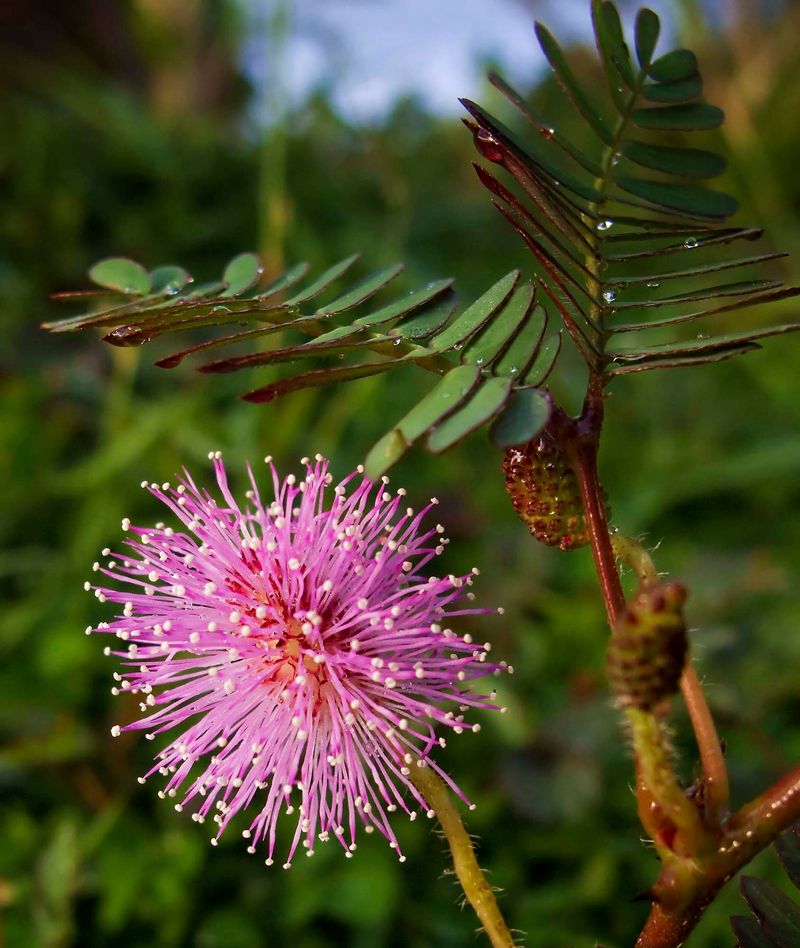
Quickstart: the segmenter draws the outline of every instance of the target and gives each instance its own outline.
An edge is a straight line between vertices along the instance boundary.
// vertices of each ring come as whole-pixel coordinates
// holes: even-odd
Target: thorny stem
[[[412,765],[410,777],[429,805],[435,812],[449,845],[456,874],[466,897],[472,906],[494,948],[514,948],[514,941],[497,905],[494,893],[477,861],[470,837],[466,831],[457,810],[445,785],[430,766],[421,767]]]

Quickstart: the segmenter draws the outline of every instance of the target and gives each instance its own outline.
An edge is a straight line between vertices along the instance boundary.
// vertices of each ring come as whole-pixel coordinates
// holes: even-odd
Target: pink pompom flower
[[[167,781],[161,796],[178,797],[177,811],[190,806],[197,823],[212,817],[218,825],[213,844],[236,815],[249,807],[250,823],[243,832],[252,853],[263,840],[269,866],[273,862],[279,813],[298,815],[286,867],[301,843],[312,856],[316,840],[337,839],[349,857],[356,846],[356,825],[381,832],[403,859],[388,815],[400,808],[413,819],[419,807],[433,815],[409,776],[413,766],[430,766],[458,791],[429,755],[446,740],[435,735],[435,726],[459,733],[480,728],[464,721],[470,708],[495,708],[494,695],[471,694],[467,683],[508,667],[487,662],[489,647],[449,628],[451,619],[487,610],[454,606],[465,594],[474,576],[427,577],[422,570],[444,550],[443,526],[425,528],[422,522],[436,500],[418,512],[406,507],[403,489],[390,496],[385,479],[375,485],[356,471],[334,487],[325,458],[304,459],[305,477],[280,479],[271,461],[274,500],[263,503],[251,469],[247,504],[240,507],[230,490],[219,452],[211,456],[221,499],[198,487],[186,471],[175,487],[143,484],[181,521],[178,529],[159,523],[152,529],[122,524],[130,536],[123,554],[102,551],[109,561],[94,568],[127,589],[86,585],[100,600],[123,604],[119,617],[88,630],[115,636],[126,643],[126,651],[113,651],[125,664],[113,692],[138,694],[144,717],[112,732],[144,728],[149,739],[169,730],[175,734],[140,783],[158,771]]]

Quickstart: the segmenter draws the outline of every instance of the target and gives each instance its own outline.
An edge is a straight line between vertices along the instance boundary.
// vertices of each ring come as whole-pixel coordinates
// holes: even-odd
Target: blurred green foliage
[[[133,716],[136,709],[109,695],[111,667],[83,628],[104,615],[81,588],[98,550],[116,538],[123,515],[146,522],[158,515],[138,482],[167,479],[184,464],[202,477],[209,448],[223,448],[230,465],[271,452],[284,470],[313,450],[329,454],[339,475],[351,469],[426,381],[413,371],[256,407],[235,400],[243,382],[151,368],[160,351],[115,351],[89,338],[47,338],[37,324],[65,312],[47,301],[50,291],[81,285],[86,267],[105,254],[127,253],[151,265],[174,260],[211,277],[239,250],[269,248],[271,268],[306,257],[319,267],[363,247],[369,268],[405,258],[412,281],[454,274],[467,299],[512,267],[531,264],[474,179],[470,137],[455,121],[432,118],[412,101],[401,102],[375,127],[352,129],[321,91],[258,142],[252,132],[247,89],[235,66],[243,28],[232,12],[202,19],[202,43],[186,39],[203,4],[141,4],[120,4],[115,40],[127,53],[91,57],[93,35],[36,44],[6,31],[0,86],[0,268],[4,343],[0,368],[0,478],[3,482],[0,637],[0,885],[1,941],[10,946],[251,946],[448,948],[476,943],[473,916],[461,911],[440,838],[419,822],[402,827],[403,867],[379,839],[365,837],[352,862],[326,847],[288,872],[268,870],[233,837],[212,851],[201,829],[135,782],[148,766],[151,745],[132,737],[111,741],[108,726]],[[625,741],[603,683],[604,619],[588,552],[558,553],[533,544],[503,494],[498,462],[481,433],[439,460],[414,451],[393,473],[415,498],[438,494],[451,537],[448,568],[481,567],[480,600],[506,606],[506,616],[474,623],[518,673],[501,687],[510,713],[485,720],[482,732],[452,741],[442,759],[479,806],[469,819],[512,926],[525,931],[530,948],[621,948],[632,944],[647,907],[631,900],[656,876],[655,858],[639,841]],[[798,342],[790,339],[733,363],[618,382],[609,407],[603,470],[618,525],[659,544],[658,566],[689,582],[694,649],[727,743],[737,802],[755,794],[800,756],[800,606],[800,456]],[[729,186],[744,203],[742,219],[766,225],[781,248],[798,249],[800,226],[796,118],[799,62],[793,47],[800,11],[787,5],[783,24],[763,25],[747,7],[725,35],[705,31],[700,11],[686,5],[711,97],[728,111]],[[696,948],[721,948],[732,943],[726,915],[743,907],[730,886],[692,937]],[[776,860],[767,852],[747,870],[779,880]],[[694,751],[684,725],[675,735],[690,778]],[[554,89],[547,83],[532,93],[553,115]],[[558,392],[565,395],[579,364],[566,362]],[[218,77],[210,92],[191,84],[200,72]],[[800,264],[790,258],[784,275],[797,281]],[[590,71],[589,58],[577,50],[578,67]]]

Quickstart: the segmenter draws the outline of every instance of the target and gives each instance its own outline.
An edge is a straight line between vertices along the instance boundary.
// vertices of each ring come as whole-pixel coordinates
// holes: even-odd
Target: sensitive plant
[[[637,14],[632,57],[614,4],[595,0],[591,7],[600,62],[609,89],[602,106],[587,92],[551,33],[537,24],[537,38],[563,91],[585,123],[580,142],[568,139],[498,76],[490,80],[528,124],[522,135],[475,103],[465,100],[470,130],[483,163],[475,165],[479,179],[534,256],[533,281],[525,282],[517,270],[503,277],[472,304],[459,308],[449,279],[386,300],[385,290],[401,273],[395,265],[331,293],[357,261],[352,256],[309,280],[303,263],[261,286],[262,263],[251,253],[233,259],[217,282],[197,286],[181,266],[147,270],[126,258],[107,258],[90,270],[100,304],[94,311],[48,326],[57,332],[99,326],[113,345],[137,345],[171,332],[200,330],[200,340],[157,362],[165,369],[229,345],[245,351],[200,363],[206,374],[288,364],[290,371],[245,394],[248,402],[267,402],[300,388],[372,376],[412,363],[439,377],[433,388],[378,441],[365,460],[367,476],[375,480],[419,441],[440,454],[488,422],[491,441],[502,451],[506,487],[516,510],[536,539],[564,550],[591,547],[611,630],[607,662],[608,680],[632,737],[639,818],[663,865],[648,893],[653,906],[639,939],[640,946],[681,945],[723,883],[800,816],[798,770],[732,814],[726,761],[689,654],[684,587],[663,581],[643,545],[610,526],[611,508],[599,478],[598,459],[608,387],[623,398],[622,376],[717,362],[757,350],[762,338],[798,330],[798,323],[769,323],[721,333],[714,327],[745,307],[790,299],[800,288],[784,287],[771,268],[779,253],[738,250],[761,236],[757,228],[725,224],[737,208],[734,199],[706,184],[725,170],[722,158],[685,137],[720,126],[723,112],[705,102],[696,58],[688,49],[656,56],[659,20],[649,9]],[[510,937],[440,786],[426,789],[408,767],[419,797],[432,805],[450,841],[459,877],[494,944],[509,945]],[[768,890],[747,883],[756,920],[734,923],[741,944],[781,944],[780,919],[797,928],[796,916]],[[686,788],[677,775],[667,727],[672,696],[681,692],[697,738],[702,773],[698,783]],[[582,411],[574,418],[556,403],[550,385],[565,339],[586,365]],[[630,566],[637,586],[625,594],[617,562]],[[250,329],[212,334],[212,327],[253,323]],[[193,755],[176,747],[176,776]],[[311,369],[296,371],[294,364],[312,359]],[[286,644],[276,661],[285,668]],[[263,346],[280,333],[279,345]]]

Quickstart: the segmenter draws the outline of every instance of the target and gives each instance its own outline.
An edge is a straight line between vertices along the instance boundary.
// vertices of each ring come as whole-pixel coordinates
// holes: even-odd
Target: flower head
[[[98,599],[123,604],[121,616],[90,631],[114,635],[128,646],[116,652],[126,667],[113,691],[140,694],[143,717],[120,730],[146,729],[148,738],[177,730],[141,783],[157,771],[167,779],[164,795],[178,798],[176,809],[192,806],[198,823],[213,815],[219,836],[234,816],[247,807],[252,815],[244,834],[252,853],[262,840],[272,865],[279,812],[297,815],[287,865],[301,842],[311,856],[316,840],[336,839],[350,856],[359,824],[382,833],[400,853],[388,816],[399,808],[413,817],[425,801],[410,779],[411,766],[431,766],[450,782],[428,755],[445,740],[435,735],[434,725],[460,733],[480,726],[464,722],[464,712],[475,707],[494,707],[493,696],[469,694],[467,683],[506,666],[487,663],[488,643],[479,645],[448,627],[451,618],[487,610],[454,607],[474,576],[428,577],[421,572],[445,547],[441,524],[426,530],[422,522],[436,500],[417,513],[406,506],[402,489],[390,496],[384,482],[373,484],[356,472],[334,487],[325,459],[305,460],[305,478],[280,477],[272,466],[274,500],[263,503],[251,470],[247,505],[240,507],[229,488],[219,452],[212,456],[221,500],[198,488],[186,471],[176,487],[143,484],[181,521],[179,530],[160,523],[151,529],[122,525],[130,535],[125,554],[103,553],[111,560],[96,569],[129,589],[93,587]]]

